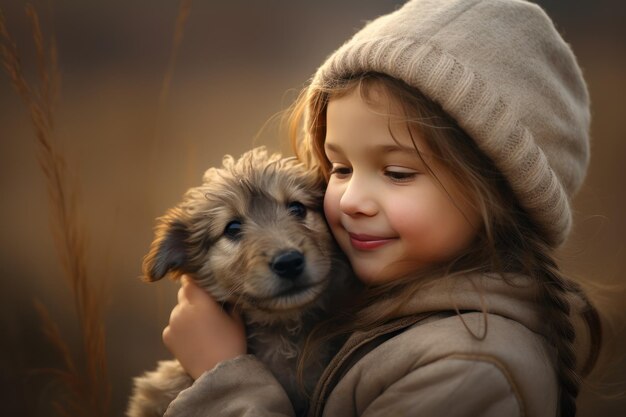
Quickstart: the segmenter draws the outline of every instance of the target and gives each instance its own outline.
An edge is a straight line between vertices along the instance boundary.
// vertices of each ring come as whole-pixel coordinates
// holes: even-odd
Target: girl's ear
[[[152,282],[163,278],[168,272],[175,271],[184,272],[185,267],[188,263],[188,248],[189,230],[183,221],[176,215],[177,211],[173,210],[160,219],[156,229],[156,233],[155,238],[151,245],[149,253],[144,257],[142,269],[144,281]]]

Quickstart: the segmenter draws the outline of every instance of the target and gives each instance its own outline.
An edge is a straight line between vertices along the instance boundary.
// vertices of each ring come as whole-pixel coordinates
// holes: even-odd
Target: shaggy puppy
[[[323,188],[317,177],[292,158],[282,158],[279,154],[269,155],[263,147],[245,153],[237,162],[230,155],[224,158],[222,168],[212,168],[205,172],[202,185],[187,191],[182,202],[158,219],[155,238],[143,264],[144,279],[155,282],[171,272],[177,277],[186,272],[218,301],[236,306],[243,314],[247,329],[249,351],[266,364],[286,390],[297,414],[303,413],[307,405],[306,394],[299,389],[295,373],[298,355],[310,328],[325,315],[331,299],[348,282],[349,270],[328,229],[322,211]],[[129,417],[162,416],[171,401],[193,382],[176,360],[159,362],[157,370],[136,378],[127,413]],[[318,351],[305,370],[304,389],[310,393],[330,357],[330,347]]]

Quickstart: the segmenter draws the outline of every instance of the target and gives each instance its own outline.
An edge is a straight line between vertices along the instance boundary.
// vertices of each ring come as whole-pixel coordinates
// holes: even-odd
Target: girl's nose
[[[345,189],[341,197],[339,206],[341,211],[346,214],[352,216],[360,215],[371,216],[375,215],[377,212],[377,205],[374,196],[374,190],[371,189],[371,184],[364,180],[353,175],[347,184]]]

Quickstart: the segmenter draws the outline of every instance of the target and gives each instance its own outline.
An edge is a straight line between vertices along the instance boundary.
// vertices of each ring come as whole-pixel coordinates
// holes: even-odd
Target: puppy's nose
[[[296,278],[304,270],[305,264],[305,260],[304,256],[301,252],[293,250],[293,251],[284,252],[277,255],[273,258],[270,264],[271,269],[278,275],[283,278]]]

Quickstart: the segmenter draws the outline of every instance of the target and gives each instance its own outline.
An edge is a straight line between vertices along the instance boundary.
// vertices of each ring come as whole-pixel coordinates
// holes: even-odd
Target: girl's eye
[[[384,175],[388,177],[393,181],[398,182],[407,182],[413,180],[417,176],[417,172],[407,171],[389,170],[385,170]]]
[[[224,230],[224,235],[230,239],[233,240],[237,240],[240,238],[241,230],[242,232],[241,227],[242,225],[240,221],[236,220],[229,222],[226,226]]]
[[[287,208],[290,214],[300,219],[304,219],[306,217],[307,211],[306,207],[301,203],[297,201],[295,201],[288,204]]]
[[[351,174],[351,169],[345,166],[336,166],[334,164],[330,171],[330,176],[335,176],[341,178]]]

